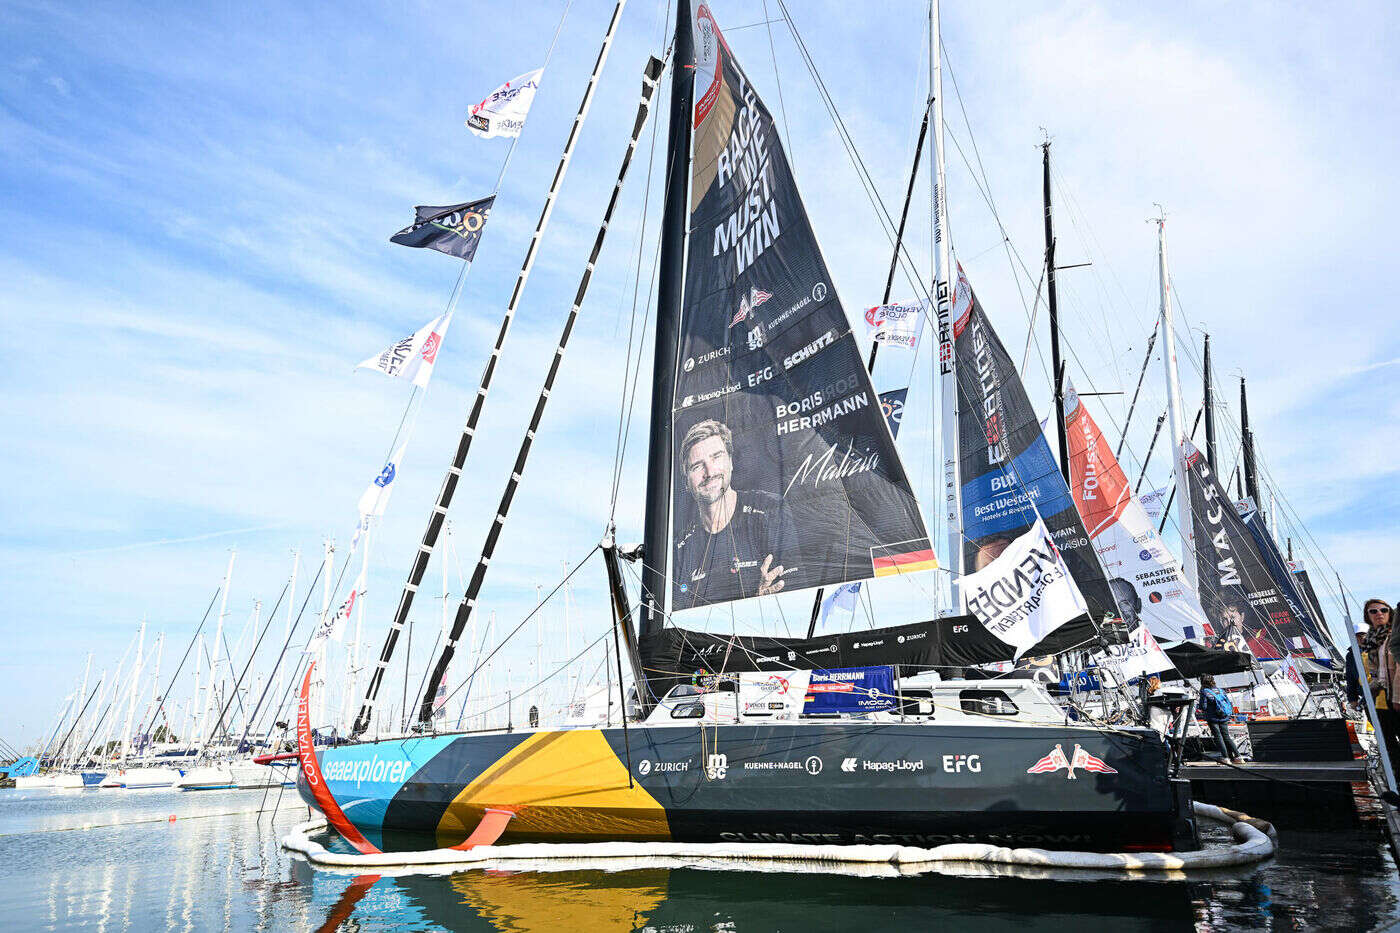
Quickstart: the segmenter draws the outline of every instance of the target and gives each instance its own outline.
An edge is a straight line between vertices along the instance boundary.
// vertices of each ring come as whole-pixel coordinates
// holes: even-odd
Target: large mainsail
[[[1155,637],[1178,642],[1204,630],[1205,617],[1178,561],[1166,548],[1102,432],[1071,385],[1067,388],[1064,405],[1072,497],[1102,564],[1121,613],[1132,628],[1141,619]]]
[[[682,609],[770,593],[936,567],[927,530],[798,192],[774,122],[730,50],[706,4],[693,17],[695,45],[692,169],[684,297],[672,410],[672,609]]]
[[[1015,367],[960,269],[953,308],[955,352],[959,400],[959,437],[964,573],[973,573],[989,565],[1011,542],[1034,526],[1039,513],[1076,582],[1094,619],[1102,619],[1105,613],[1119,614],[1107,581]]]
[[[1300,603],[1291,604],[1279,590],[1250,531],[1233,506],[1208,461],[1187,438],[1182,440],[1180,454],[1190,498],[1196,568],[1196,583],[1201,605],[1214,627],[1215,635],[1228,647],[1250,651],[1258,659],[1273,659],[1289,655],[1291,641],[1309,634],[1296,612]],[[1292,653],[1311,655],[1311,651],[1296,649]]]

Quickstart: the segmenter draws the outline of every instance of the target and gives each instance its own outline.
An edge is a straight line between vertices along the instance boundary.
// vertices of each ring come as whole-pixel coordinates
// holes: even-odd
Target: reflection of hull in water
[[[475,827],[488,806],[515,811],[502,842],[644,840],[939,844],[966,841],[1068,849],[1171,849],[1179,811],[1164,744],[1152,731],[1111,732],[1069,727],[981,727],[956,725],[843,722],[819,724],[709,726],[525,732],[397,739],[324,749],[318,754],[328,787],[354,824],[373,839],[387,831],[432,832],[438,845],[458,843]],[[1029,770],[1058,747],[1071,759],[1077,745],[1112,771]]]

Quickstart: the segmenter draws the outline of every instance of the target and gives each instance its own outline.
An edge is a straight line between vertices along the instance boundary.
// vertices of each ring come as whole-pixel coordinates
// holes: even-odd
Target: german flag
[[[938,565],[934,551],[927,546],[920,549],[901,552],[872,555],[874,577],[882,577],[937,569]],[[925,539],[922,544],[929,545]]]

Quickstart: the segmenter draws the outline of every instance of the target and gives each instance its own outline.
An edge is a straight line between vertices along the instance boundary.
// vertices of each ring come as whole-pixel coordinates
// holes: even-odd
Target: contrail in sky
[[[253,532],[287,527],[291,523],[275,523],[265,525],[214,532],[191,536],[165,539],[69,552],[57,555],[61,557],[73,557],[92,554],[125,551],[150,547],[156,547],[179,543],[185,543]]]

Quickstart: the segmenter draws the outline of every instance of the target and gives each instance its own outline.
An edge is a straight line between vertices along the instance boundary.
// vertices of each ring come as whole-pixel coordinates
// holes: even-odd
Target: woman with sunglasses
[[[1363,608],[1363,616],[1370,629],[1361,639],[1363,669],[1379,715],[1379,724],[1392,760],[1396,760],[1400,747],[1400,695],[1400,642],[1395,638],[1399,633],[1393,624],[1394,614],[1392,607],[1384,600],[1372,598],[1366,601]]]

